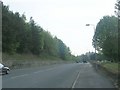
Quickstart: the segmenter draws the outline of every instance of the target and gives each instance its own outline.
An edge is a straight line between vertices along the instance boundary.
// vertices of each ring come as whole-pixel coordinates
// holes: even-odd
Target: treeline
[[[60,58],[64,60],[68,60],[72,58],[72,56],[69,47],[66,46],[61,40],[56,37],[53,37],[50,33],[50,32],[44,30],[43,28],[36,24],[32,17],[30,18],[29,22],[26,21],[26,17],[23,13],[23,15],[21,15],[17,12],[13,13],[14,12],[10,11],[8,6],[2,5],[2,52],[10,54],[16,54],[14,53],[23,54],[27,54],[42,55],[48,55]]]
[[[115,10],[116,8],[115,12],[116,16],[105,16],[102,18],[100,20],[97,24],[95,33],[93,39],[93,43],[92,41],[94,48],[96,48],[98,52],[99,53],[90,52],[85,53],[87,54],[83,54],[77,57],[77,61],[90,60],[100,60],[98,61],[107,60],[113,62],[120,62],[120,46],[119,48],[120,44],[120,12],[119,14],[120,8],[120,1],[116,1],[118,2],[115,5]]]
[[[85,54],[83,54],[78,57],[78,61],[81,60],[97,60],[101,61],[102,60],[106,60],[114,62],[119,62],[120,60],[120,46],[119,48],[120,44],[119,46],[120,39],[118,38],[119,36],[119,31],[118,26],[120,26],[120,23],[117,22],[119,22],[118,17],[114,16],[104,16],[98,23],[96,27],[96,29],[93,39],[93,43],[94,49],[95,47],[98,52],[98,53],[89,52]]]
[[[110,60],[110,58],[105,56],[104,54],[91,52],[86,52],[85,54],[81,54],[81,55],[76,57],[76,61],[78,62],[87,61],[92,61],[90,60],[95,61],[96,60],[101,61]]]
[[[120,51],[119,53],[120,49],[119,44],[120,40],[119,35],[120,37],[119,33],[120,27],[119,29],[120,24],[120,20],[119,16],[120,18],[118,11],[119,13],[120,7],[120,2],[119,0],[116,4],[116,6],[115,6],[117,10],[116,12],[116,16],[104,16],[98,23],[96,27],[96,31],[94,36],[93,39],[93,44],[95,48],[96,46],[96,48],[99,53],[104,55],[110,59],[108,60],[116,61],[118,61],[116,62],[120,61]]]
[[[99,53],[103,54],[108,57],[109,57],[109,61],[110,60],[118,61],[118,18],[114,16],[104,16],[99,22],[97,25],[96,30],[93,41],[94,48],[95,46],[96,48],[99,52]]]

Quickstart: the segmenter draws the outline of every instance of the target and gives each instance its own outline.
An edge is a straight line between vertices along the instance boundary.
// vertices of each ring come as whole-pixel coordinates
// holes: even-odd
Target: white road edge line
[[[72,89],[76,87],[75,86],[80,75],[80,71],[79,71],[75,80],[73,84],[72,85]]]
[[[11,77],[11,79],[14,79],[20,77],[27,76],[29,74],[26,74],[22,75]]]

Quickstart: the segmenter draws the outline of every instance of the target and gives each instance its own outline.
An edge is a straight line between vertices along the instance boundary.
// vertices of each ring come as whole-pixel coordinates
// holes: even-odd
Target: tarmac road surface
[[[3,75],[2,78],[2,88],[114,88],[114,87],[111,82],[108,78],[101,74],[97,73],[90,63],[74,63],[70,64],[63,64],[47,66],[36,68],[31,68],[23,69],[13,70],[7,75]]]

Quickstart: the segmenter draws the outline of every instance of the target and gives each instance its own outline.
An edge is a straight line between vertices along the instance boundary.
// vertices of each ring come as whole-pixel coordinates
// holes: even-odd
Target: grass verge
[[[118,69],[118,67],[120,64],[116,63],[112,63],[108,62],[109,63],[105,62],[107,63],[101,63],[101,65],[109,71],[115,74],[116,74],[120,73]]]
[[[103,68],[100,70],[104,70],[109,77],[111,77],[111,81],[112,80],[115,87],[118,88],[119,88],[119,90],[120,90],[119,84],[120,84],[120,79],[119,81],[120,75],[119,67],[120,63],[108,62],[102,62],[104,63],[100,63],[100,68]]]
[[[42,55],[38,56],[30,54],[19,54],[9,55],[5,53],[3,53],[2,56],[2,62],[6,65],[12,69],[16,69],[27,68],[38,67],[46,65],[57,64],[65,63],[69,63],[71,61],[66,61],[62,60],[59,58],[47,55]]]

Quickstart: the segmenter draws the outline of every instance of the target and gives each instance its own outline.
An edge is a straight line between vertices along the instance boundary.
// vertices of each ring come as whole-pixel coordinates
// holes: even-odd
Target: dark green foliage
[[[103,19],[101,19],[97,25],[95,34],[93,40],[94,41],[95,41],[97,42],[93,42],[93,43],[94,47],[96,43],[96,46],[97,50],[101,52],[106,56],[116,61],[118,61],[118,18],[114,16],[104,16]]]
[[[18,22],[20,19],[19,14],[17,13],[13,14],[10,10],[9,12],[9,7],[5,6],[3,6],[2,15],[2,42],[3,40],[2,45],[3,43],[2,47],[3,45],[2,49],[3,47],[3,52],[14,53],[19,45],[19,42],[17,42],[17,35],[19,31],[18,26],[19,28]]]
[[[10,11],[8,6],[4,6],[3,4],[2,9],[2,42],[2,48],[3,52],[10,54],[18,53],[21,54],[25,53],[27,54],[42,55],[50,55],[56,57],[58,57],[65,60],[71,59],[71,53],[68,47],[59,39],[56,38],[58,37],[53,37],[50,33],[44,30],[38,25],[35,22],[32,17],[31,17],[29,22],[26,22],[26,18],[24,14],[22,15],[21,16],[18,12],[14,13],[11,11]]]
[[[68,57],[71,55],[70,52],[69,48],[60,40],[58,40],[58,46],[59,52],[58,52],[60,56],[60,58],[64,59],[64,60],[71,57]]]
[[[115,11],[118,18],[118,47],[120,46],[120,0],[117,0],[117,4],[116,2],[115,7],[116,11]],[[120,48],[118,48],[118,56],[118,57],[120,61]]]

